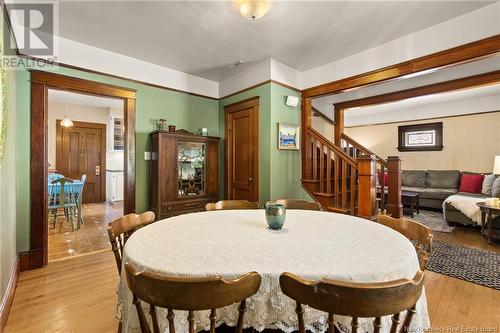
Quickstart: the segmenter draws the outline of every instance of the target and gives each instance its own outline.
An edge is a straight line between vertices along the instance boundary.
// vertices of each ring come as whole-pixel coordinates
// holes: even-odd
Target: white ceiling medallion
[[[236,4],[241,16],[248,19],[255,20],[263,17],[269,10],[271,6],[271,0],[235,0]]]

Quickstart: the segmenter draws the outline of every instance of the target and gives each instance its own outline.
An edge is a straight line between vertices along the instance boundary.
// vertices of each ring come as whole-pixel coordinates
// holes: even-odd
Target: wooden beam
[[[136,91],[135,89],[125,88],[103,83],[91,81],[63,75],[42,71],[37,71],[33,70],[31,73],[31,81],[44,84],[62,90],[66,90],[95,95],[99,96],[103,96],[103,95],[111,97],[122,98],[135,99]]]
[[[500,70],[498,71],[490,72],[443,82],[433,84],[425,86],[417,87],[385,94],[352,100],[335,104],[335,108],[339,107],[340,108],[345,109],[363,106],[368,106],[393,102],[415,97],[452,91],[479,87],[483,86],[492,85],[500,83]]]
[[[328,94],[339,93],[346,90],[380,82],[424,71],[448,66],[473,59],[492,55],[496,53],[500,52],[500,35],[496,35],[491,37],[442,51],[379,69],[343,79],[320,85],[303,90],[302,98],[309,97],[314,97]]]

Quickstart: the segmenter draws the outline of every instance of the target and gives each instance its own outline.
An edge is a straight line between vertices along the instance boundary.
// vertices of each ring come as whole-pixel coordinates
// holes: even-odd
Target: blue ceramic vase
[[[266,217],[267,223],[269,227],[270,228],[274,230],[278,230],[282,229],[283,226],[285,221],[286,215],[286,209],[284,205],[280,204],[270,203],[266,203],[265,208]]]

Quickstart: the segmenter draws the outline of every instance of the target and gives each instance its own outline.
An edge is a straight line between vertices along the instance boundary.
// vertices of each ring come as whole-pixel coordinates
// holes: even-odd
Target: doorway
[[[31,108],[32,112],[31,125],[32,130],[31,141],[31,213],[30,250],[20,254],[21,269],[26,270],[46,266],[49,260],[49,210],[48,206],[49,192],[49,174],[57,173],[55,152],[56,120],[67,122],[67,109],[55,119],[49,119],[49,91],[57,91],[90,97],[119,101],[122,118],[119,127],[123,135],[116,145],[122,149],[120,160],[122,171],[121,183],[122,193],[122,202],[110,209],[106,196],[108,191],[92,191],[91,186],[87,187],[86,200],[101,202],[85,204],[81,207],[82,215],[89,217],[82,222],[87,226],[94,225],[93,232],[100,237],[105,236],[107,222],[115,217],[135,212],[135,90],[41,71],[31,71]],[[81,134],[87,137],[83,146],[85,151],[81,151],[82,145],[69,145],[70,149],[81,149],[70,152],[73,156],[73,164],[68,165],[69,156],[59,155],[62,160],[62,169],[74,183],[86,183],[85,179],[79,178],[89,173],[90,182],[100,189],[109,177],[107,169],[111,164],[109,158],[102,158],[102,145],[110,142],[106,138],[110,136],[101,134],[101,155],[76,162],[85,153],[87,148],[97,144],[98,131],[92,133],[82,129],[79,134],[61,131],[60,138],[72,139],[81,139]],[[97,121],[86,118],[91,113],[79,112],[84,118],[73,118],[72,126],[79,127],[79,122],[96,123]],[[54,139],[53,148],[48,144],[52,135]],[[106,114],[104,123],[109,125],[109,114]],[[49,124],[53,120],[53,135],[49,129]],[[95,223],[99,216],[104,216],[101,222]],[[97,154],[100,150],[95,146],[92,151]],[[90,179],[98,172],[100,178]],[[82,238],[89,239],[90,235],[82,235]],[[109,151],[109,146],[104,146],[104,151]],[[79,173],[74,170],[83,166]],[[90,161],[92,165],[84,165]],[[60,144],[60,149],[65,145]],[[65,215],[65,211],[60,212]]]
[[[225,129],[226,145],[225,149],[226,163],[226,197],[230,200],[238,200],[259,201],[259,128],[258,124],[259,120],[259,97],[255,97],[225,107]]]
[[[56,120],[56,158],[57,172],[71,179],[80,179],[82,175],[86,175],[86,180],[82,195],[82,200],[83,204],[90,203],[100,202],[104,200],[106,193],[106,174],[102,171],[106,171],[106,124],[72,121],[73,126],[69,127],[61,126],[61,120]]]

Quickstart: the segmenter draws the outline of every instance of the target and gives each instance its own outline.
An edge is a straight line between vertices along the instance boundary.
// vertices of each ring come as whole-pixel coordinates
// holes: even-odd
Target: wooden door
[[[259,201],[259,194],[258,141],[258,123],[259,99],[257,97],[234,104],[225,107],[226,149],[226,195],[228,199],[235,200]]]
[[[74,126],[70,127],[62,127],[57,119],[56,126],[56,164],[57,172],[71,179],[80,179],[84,173],[87,177],[83,192],[83,203],[101,202],[105,200],[105,164],[106,142],[106,124],[79,122],[73,121]]]

